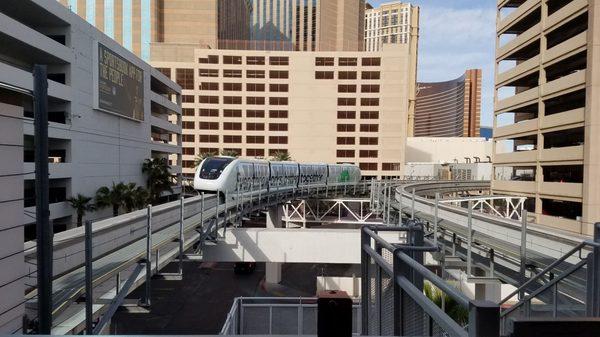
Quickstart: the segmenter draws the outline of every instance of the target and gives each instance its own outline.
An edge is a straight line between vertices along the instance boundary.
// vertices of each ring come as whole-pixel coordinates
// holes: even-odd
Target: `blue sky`
[[[495,40],[496,0],[414,0],[409,2],[420,7],[420,30],[418,80],[422,82],[430,82],[450,80],[459,77],[468,68],[483,68],[482,107],[481,125],[491,126],[493,113],[493,95]],[[375,7],[382,3],[391,2],[391,0],[368,0]]]

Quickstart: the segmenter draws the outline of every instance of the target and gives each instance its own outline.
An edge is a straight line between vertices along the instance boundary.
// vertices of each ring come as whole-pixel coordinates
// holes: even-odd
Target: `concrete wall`
[[[466,138],[462,137],[450,138],[441,138],[411,137],[407,139],[406,152],[406,163],[441,163],[466,162],[465,157],[469,157],[473,163],[475,161],[474,157],[479,157],[483,162],[488,161],[487,156],[492,156],[493,141],[485,141],[485,138]]]

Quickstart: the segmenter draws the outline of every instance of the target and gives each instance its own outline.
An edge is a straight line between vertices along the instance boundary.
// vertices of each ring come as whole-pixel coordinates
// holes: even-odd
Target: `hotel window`
[[[334,79],[334,72],[332,71],[316,71],[315,74],[315,79]]]
[[[363,119],[378,119],[379,117],[379,112],[377,111],[361,111],[360,118]]]
[[[195,116],[195,110],[191,108],[182,108],[182,115],[185,116]]]
[[[338,158],[351,158],[355,157],[355,151],[353,150],[337,150],[336,153]]]
[[[199,115],[202,117],[218,117],[219,115],[219,110],[217,109],[210,109],[202,108],[200,109],[199,110]]]
[[[338,79],[343,80],[353,80],[357,79],[357,73],[354,71],[342,71],[338,72]]]
[[[361,98],[361,106],[379,106],[379,98]]]
[[[265,78],[265,71],[263,70],[247,70],[246,73],[246,77],[249,78]]]
[[[269,155],[271,156],[275,156],[281,153],[288,153],[288,150],[286,149],[270,149],[269,151]]]
[[[242,76],[242,70],[229,69],[225,69],[224,71],[223,69],[223,76],[226,78],[241,78]]]
[[[395,44],[397,43],[397,37],[399,37],[395,34],[393,35],[391,35],[390,38],[390,43]]]
[[[349,85],[341,84],[339,85],[338,86],[338,92],[341,93],[355,93],[357,89],[357,86],[355,85]]]
[[[247,83],[246,85],[246,89],[247,91],[256,92],[264,92],[265,90],[265,84],[259,83]]]
[[[356,112],[354,111],[338,111],[337,114],[337,118],[340,119],[355,119],[356,117]]]
[[[223,151],[225,152],[232,153],[236,156],[241,156],[242,150],[239,148],[224,148]]]
[[[264,136],[246,136],[246,142],[249,144],[264,144],[265,139]]]
[[[246,156],[253,157],[251,156],[258,157],[263,157],[265,153],[264,149],[246,149]]]
[[[377,163],[359,163],[359,167],[361,170],[372,171],[376,171],[377,169]]]
[[[188,142],[192,143],[195,142],[195,135],[184,134],[183,136],[182,134],[182,142]]]
[[[195,129],[195,122],[191,121],[183,121],[182,124],[182,129]]]
[[[377,124],[361,124],[360,127],[360,131],[363,132],[378,132],[379,128],[379,125]]]
[[[288,137],[286,136],[270,136],[269,139],[269,143],[272,144],[288,144]]]
[[[401,169],[401,164],[399,163],[382,163],[382,170],[385,171],[400,171]]]
[[[269,117],[272,118],[288,118],[288,111],[286,110],[270,110],[269,113]]]
[[[210,55],[204,58],[199,58],[199,63],[204,64],[218,64],[219,58],[219,56],[215,55]]]
[[[269,78],[274,79],[288,79],[289,77],[289,73],[288,71],[284,71],[272,70],[269,73]]]
[[[264,123],[246,123],[246,130],[249,131],[264,131],[265,127]]]
[[[286,97],[270,97],[269,100],[269,104],[272,105],[288,105],[288,98]]]
[[[361,92],[364,93],[379,93],[380,91],[380,85],[373,85],[368,84],[364,85],[361,85]]]
[[[226,130],[232,130],[237,131],[242,130],[242,123],[236,122],[224,122],[223,125],[223,129]]]
[[[242,64],[242,57],[240,56],[223,56],[223,64],[227,64],[240,65]]]
[[[338,124],[337,127],[337,132],[355,132],[356,128],[355,124]]]
[[[339,58],[338,64],[340,65],[338,66],[357,66],[357,58],[345,58],[341,57],[343,58]]]
[[[226,143],[241,143],[242,141],[242,136],[240,135],[224,135],[223,138],[223,142]]]
[[[223,115],[224,117],[228,117],[241,118],[242,116],[242,111],[238,109],[224,109],[223,111]]]
[[[315,65],[318,66],[334,66],[334,58],[332,57],[317,57],[315,60]]]
[[[246,113],[246,117],[251,118],[264,118],[265,114],[264,110],[247,110]]]
[[[288,84],[270,84],[269,87],[270,91],[273,92],[287,92],[289,91],[289,87]]]
[[[269,131],[288,131],[288,124],[284,123],[269,123]]]
[[[240,96],[224,96],[223,99],[223,103],[226,104],[242,104],[242,97]]]
[[[265,65],[265,57],[251,56],[247,56],[246,60],[246,64],[249,65]]]
[[[192,90],[195,88],[194,83],[194,70],[192,69],[187,69],[177,68],[176,71],[176,83],[180,85],[184,90]]]
[[[287,57],[275,57],[273,56],[269,58],[269,64],[272,65],[289,65],[289,58]]]
[[[372,57],[370,58],[362,58],[362,66],[380,66],[381,64],[381,58],[376,57]]]
[[[199,103],[210,104],[218,104],[219,102],[219,96],[199,96]]]
[[[242,84],[240,83],[223,83],[223,90],[226,91],[242,91]]]
[[[194,148],[183,147],[182,150],[182,154],[185,155],[192,155],[196,154],[194,152]]]
[[[194,168],[194,164],[196,163],[192,160],[182,160],[182,167],[185,168]]]
[[[199,90],[215,91],[219,90],[219,83],[211,82],[201,82],[199,88]]]
[[[338,98],[337,106],[355,106],[356,104],[356,98]]]
[[[359,156],[362,158],[377,158],[378,154],[378,151],[376,150],[360,150],[359,152]]]
[[[202,130],[218,130],[219,128],[219,123],[217,122],[199,122],[199,129]]]
[[[171,68],[156,68],[156,69],[168,78],[172,77],[171,76]]]
[[[246,104],[253,105],[264,105],[265,103],[265,97],[258,97],[248,96],[250,97],[246,97]]]
[[[194,103],[195,101],[195,96],[193,95],[182,95],[182,103]]]
[[[210,148],[203,147],[199,148],[199,153],[202,154],[213,154],[215,155],[219,153],[219,149],[217,148]]]
[[[204,143],[218,143],[219,141],[219,135],[200,135],[199,138],[199,142]]]
[[[355,138],[353,137],[337,137],[337,145],[355,145]]]
[[[363,71],[361,75],[361,79],[366,80],[376,80],[380,79],[380,72],[376,71]]]
[[[219,76],[218,69],[199,69],[199,76],[202,77],[217,77]]]

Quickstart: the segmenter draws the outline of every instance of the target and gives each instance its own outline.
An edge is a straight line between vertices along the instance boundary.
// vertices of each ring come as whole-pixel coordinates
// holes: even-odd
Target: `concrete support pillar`
[[[273,284],[277,284],[281,282],[281,277],[282,263],[276,262],[266,262],[265,279],[267,283]]]
[[[498,282],[487,281],[486,283],[475,283],[475,300],[487,300],[492,302],[497,303],[501,301],[501,284],[498,280]]]
[[[276,206],[269,207],[267,211],[266,218],[266,228],[283,228],[282,215],[283,217],[283,206],[281,205],[274,205]]]

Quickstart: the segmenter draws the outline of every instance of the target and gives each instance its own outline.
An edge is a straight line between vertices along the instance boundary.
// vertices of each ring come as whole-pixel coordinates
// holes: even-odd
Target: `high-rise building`
[[[413,21],[419,17],[419,8],[408,3],[398,2],[390,2],[382,4],[378,8],[374,8],[369,4],[365,13],[365,21],[364,26],[365,30],[364,37],[364,46],[366,51],[376,51],[381,49],[384,44],[405,44],[410,43],[411,37],[418,33],[412,32],[413,29],[418,29],[418,21]]]
[[[199,1],[185,0],[57,0],[66,6],[110,37],[146,61],[169,57],[192,58],[194,48],[222,48],[228,45],[228,41],[243,41],[249,39],[249,30],[251,7],[250,0],[205,0]]]
[[[464,75],[451,81],[430,83],[418,83],[417,88],[414,130],[414,137],[479,137],[480,133],[481,89],[482,74],[481,69],[472,69],[466,71]]]
[[[218,50],[196,49],[194,62],[158,62],[154,64],[183,87],[183,173],[188,176],[194,174],[194,161],[197,156],[207,153],[235,152],[244,157],[267,158],[286,151],[295,160],[302,162],[346,162],[359,164],[365,176],[401,176],[403,171],[408,116],[415,90],[415,52],[406,45],[388,45],[378,52],[309,52]]]
[[[548,1],[536,0],[524,1],[498,0],[496,64],[495,84],[496,88],[494,129],[495,142],[493,191],[500,194],[521,195],[527,197],[526,206],[539,224],[577,233],[592,235],[593,223],[600,220],[600,116],[600,75],[598,59],[600,54],[600,13],[598,1],[586,0]]]

